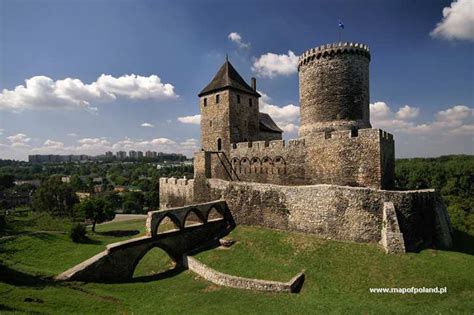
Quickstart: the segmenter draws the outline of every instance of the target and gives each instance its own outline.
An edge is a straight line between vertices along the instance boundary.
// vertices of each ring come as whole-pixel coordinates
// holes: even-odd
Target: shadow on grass
[[[95,234],[103,236],[122,237],[127,237],[136,235],[140,233],[140,231],[138,230],[111,230],[113,231],[95,232]]]
[[[98,240],[95,240],[90,238],[86,236],[76,241],[75,243],[82,244],[89,244],[98,245],[102,244],[102,241]]]
[[[7,312],[15,312],[13,313],[20,312],[24,312],[21,310],[16,308],[12,308],[7,306],[3,304],[0,304],[0,314],[2,311]]]
[[[52,284],[52,279],[44,277],[32,275],[12,269],[6,266],[0,264],[0,276],[1,282],[12,285],[17,286],[27,286],[32,287],[43,288],[44,286]]]
[[[161,280],[173,277],[181,273],[187,269],[181,264],[177,264],[174,268],[157,274],[147,276],[143,276],[135,277],[130,280],[130,282],[134,283],[141,282],[141,283],[150,282],[154,281]]]
[[[474,255],[474,236],[462,231],[455,229],[454,228],[453,239],[453,246],[449,251],[465,253],[466,254]]]

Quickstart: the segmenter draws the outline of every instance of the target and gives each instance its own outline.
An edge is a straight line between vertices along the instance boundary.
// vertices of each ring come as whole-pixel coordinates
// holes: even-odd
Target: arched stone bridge
[[[184,254],[206,245],[217,244],[219,239],[227,234],[234,228],[235,224],[225,201],[219,200],[211,202],[189,206],[149,212],[146,224],[146,236],[108,245],[106,250],[81,263],[57,276],[57,280],[100,282],[122,282],[131,280],[136,266],[147,252],[156,247],[163,249],[173,260],[180,264]],[[159,228],[164,225],[165,219],[170,221],[175,227],[163,232]],[[194,220],[189,220],[193,213]]]

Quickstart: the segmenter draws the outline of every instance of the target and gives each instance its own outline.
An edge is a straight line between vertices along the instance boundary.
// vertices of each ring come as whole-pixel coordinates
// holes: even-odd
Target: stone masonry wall
[[[172,207],[177,207],[192,204],[194,200],[194,180],[170,178],[160,178],[160,209]]]
[[[230,151],[229,159],[240,181],[270,183],[284,185],[327,184],[357,186],[377,188],[391,188],[393,181],[394,156],[393,151],[393,135],[377,129],[361,129],[357,131],[344,130],[315,134],[314,136],[286,142],[282,140],[246,142],[234,144]],[[230,179],[226,177],[211,176],[215,178]]]
[[[440,232],[440,221],[444,222],[448,219],[437,214],[439,200],[434,190],[405,191],[386,191],[367,188],[326,185],[294,186],[284,186],[244,182],[230,182],[217,179],[209,179],[210,193],[208,200],[225,199],[237,224],[257,225],[284,230],[300,231],[319,235],[328,238],[361,242],[379,242],[381,238],[383,207],[384,202],[392,202],[397,213],[400,230],[403,235],[407,251],[412,251],[429,246],[442,246],[449,243],[449,232]]]
[[[302,54],[299,60],[299,77],[301,116],[301,124],[299,132],[300,137],[309,136],[322,131],[349,129],[370,128],[369,111],[369,68],[370,54],[367,45],[348,43],[336,43],[311,49]]]

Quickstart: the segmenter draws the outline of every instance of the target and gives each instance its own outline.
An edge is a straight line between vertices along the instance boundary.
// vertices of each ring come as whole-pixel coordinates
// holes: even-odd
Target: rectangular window
[[[251,107],[253,104],[253,99],[251,98],[249,98],[249,106]]]
[[[237,95],[237,103],[240,104],[241,102],[240,95]]]
[[[203,102],[204,106],[207,106],[207,98],[204,98]]]
[[[216,103],[217,105],[220,101],[220,96],[218,93],[216,96]]]

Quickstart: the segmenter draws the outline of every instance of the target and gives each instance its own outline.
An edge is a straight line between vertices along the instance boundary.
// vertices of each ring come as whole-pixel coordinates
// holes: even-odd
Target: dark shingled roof
[[[229,88],[241,91],[255,96],[260,97],[260,94],[253,90],[238,73],[228,60],[226,60],[212,80],[198,95],[200,97],[207,94],[217,91]]]
[[[260,131],[272,132],[277,133],[281,133],[284,131],[278,127],[269,114],[263,113],[259,113],[259,127]]]

